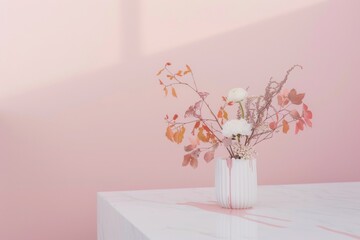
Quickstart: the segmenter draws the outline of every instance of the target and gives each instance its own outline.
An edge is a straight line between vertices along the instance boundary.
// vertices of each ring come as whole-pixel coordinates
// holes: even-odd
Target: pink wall
[[[360,114],[356,103],[360,101],[359,89],[360,35],[360,2],[356,0],[341,1],[327,0],[287,1],[260,1],[256,4],[251,1],[157,1],[83,0],[75,1],[13,0],[0,3],[0,204],[0,239],[15,240],[31,240],[96,239],[96,192],[114,190],[211,186],[213,182],[213,164],[200,163],[199,169],[181,168],[182,148],[169,143],[164,137],[163,115],[183,108],[193,100],[192,95],[179,89],[179,100],[165,99],[154,76],[159,67],[167,60],[179,65],[190,64],[194,70],[201,88],[212,93],[209,99],[214,103],[231,88],[251,86],[252,94],[259,94],[270,76],[280,79],[287,68],[296,63],[304,65],[304,70],[295,72],[288,86],[307,92],[306,100],[315,114],[314,128],[297,136],[278,136],[276,140],[259,147],[259,183],[266,184],[354,181],[360,181],[360,154],[357,150]]]

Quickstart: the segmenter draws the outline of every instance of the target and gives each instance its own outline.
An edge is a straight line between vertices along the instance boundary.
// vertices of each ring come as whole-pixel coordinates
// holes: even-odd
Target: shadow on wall
[[[185,109],[195,99],[182,89],[178,90],[179,100],[164,98],[154,75],[164,62],[171,60],[176,65],[190,64],[196,73],[200,87],[214,94],[208,97],[214,103],[231,88],[238,85],[249,86],[254,94],[261,93],[262,88],[272,74],[276,78],[281,78],[288,67],[295,63],[302,63],[306,69],[293,75],[291,86],[306,92],[308,101],[315,113],[314,128],[295,138],[279,136],[277,141],[259,149],[259,183],[266,184],[360,180],[358,175],[359,163],[352,161],[360,157],[358,152],[354,152],[356,140],[355,133],[359,132],[359,113],[349,111],[352,103],[360,100],[356,88],[359,75],[356,64],[360,61],[360,48],[357,44],[360,40],[360,30],[356,24],[360,20],[357,12],[359,1],[329,1],[279,17],[258,23],[152,55],[142,56],[139,27],[140,14],[134,11],[141,2],[137,1],[122,1],[124,10],[121,25],[125,32],[123,41],[125,61],[118,65],[70,78],[14,96],[2,99],[0,122],[0,157],[2,165],[0,172],[1,200],[0,239],[95,239],[95,195],[96,191],[155,188],[212,186],[213,181],[213,166],[202,163],[196,171],[181,167],[182,148],[170,144],[164,139],[162,115]],[[172,41],[171,31],[157,34]],[[354,127],[335,131],[328,130],[343,125]],[[346,139],[340,144],[338,139]]]

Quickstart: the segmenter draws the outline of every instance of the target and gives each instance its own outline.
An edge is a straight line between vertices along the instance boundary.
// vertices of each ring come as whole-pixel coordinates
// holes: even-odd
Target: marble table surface
[[[194,240],[229,239],[240,240],[244,239],[279,240],[315,240],[360,239],[360,181],[351,183],[339,183],[263,186],[259,186],[258,202],[254,208],[243,210],[229,210],[216,206],[214,188],[169,189],[163,190],[151,190],[112,192],[100,192],[97,197],[98,205],[98,240],[136,240],[140,239],[163,240]]]

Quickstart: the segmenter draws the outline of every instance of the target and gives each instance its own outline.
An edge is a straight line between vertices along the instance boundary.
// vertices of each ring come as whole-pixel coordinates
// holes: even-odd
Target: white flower
[[[251,131],[252,127],[245,119],[239,119],[241,120],[236,119],[234,120],[230,120],[226,122],[223,126],[222,133],[225,137],[231,138],[234,135],[240,134],[241,135],[247,135],[247,136],[251,135]]]
[[[228,96],[227,98],[228,102],[240,102],[245,99],[248,95],[247,91],[245,89],[241,88],[234,88],[229,91]]]

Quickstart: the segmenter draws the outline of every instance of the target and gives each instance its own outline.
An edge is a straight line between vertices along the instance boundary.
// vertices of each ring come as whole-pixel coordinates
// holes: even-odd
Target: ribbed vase
[[[221,207],[226,208],[240,209],[253,207],[256,202],[257,198],[257,176],[256,159],[247,160],[239,159],[217,159],[215,169],[215,184],[216,198],[218,203]]]

